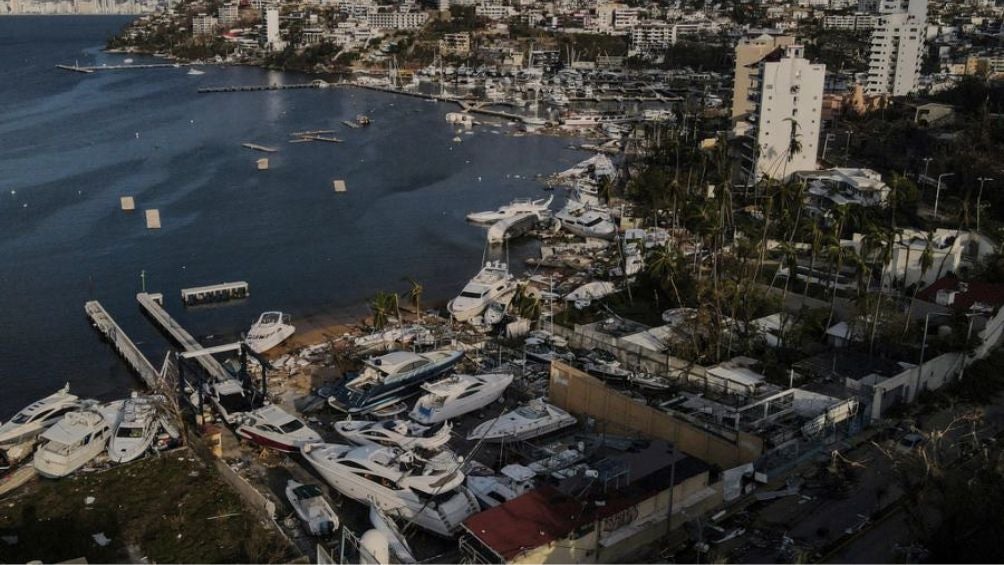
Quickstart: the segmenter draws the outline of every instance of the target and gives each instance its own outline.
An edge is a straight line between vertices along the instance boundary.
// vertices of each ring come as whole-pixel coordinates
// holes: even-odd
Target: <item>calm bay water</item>
[[[129,21],[121,17],[0,17],[0,329],[0,418],[68,382],[80,394],[102,398],[122,396],[138,382],[89,324],[82,309],[85,301],[98,298],[158,366],[169,344],[140,312],[135,300],[145,270],[147,290],[164,292],[168,310],[196,336],[231,335],[246,329],[262,310],[279,309],[300,317],[322,314],[359,314],[364,299],[380,289],[405,291],[407,275],[424,283],[427,300],[452,296],[477,271],[484,248],[484,231],[463,221],[468,211],[493,208],[518,196],[543,196],[535,175],[563,170],[586,155],[566,149],[568,140],[539,137],[516,138],[494,133],[500,127],[480,127],[458,144],[443,115],[455,107],[404,97],[351,89],[200,95],[195,90],[202,86],[303,82],[305,77],[248,68],[207,67],[204,76],[187,76],[184,69],[100,72],[89,75],[56,70],[54,64],[120,64],[125,57],[99,51],[105,39]],[[233,305],[185,311],[178,297],[179,288],[236,280],[250,281],[251,298]],[[291,131],[333,129],[345,143],[287,143]],[[278,147],[268,172],[256,172],[253,162],[264,154],[241,148],[243,141]],[[145,230],[144,208],[159,208],[164,229]],[[351,130],[340,124],[363,112],[373,119],[370,128]],[[134,195],[138,212],[119,211],[119,196]],[[532,251],[530,242],[510,249],[514,265]],[[330,184],[333,179],[346,179],[349,193],[335,195]],[[135,63],[160,61],[135,55]]]

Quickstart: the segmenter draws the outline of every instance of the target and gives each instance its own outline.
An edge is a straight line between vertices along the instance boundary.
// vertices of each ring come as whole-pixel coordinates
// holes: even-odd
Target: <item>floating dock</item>
[[[333,184],[333,188],[336,193],[342,193],[347,192],[347,188],[346,184],[344,180],[334,180],[332,184]]]
[[[98,301],[87,301],[85,305],[85,310],[94,327],[103,334],[119,354],[131,367],[151,391],[156,390],[157,385],[160,374],[140,351],[133,341],[129,338]]]
[[[269,153],[273,153],[278,152],[277,148],[270,147],[248,142],[242,144],[243,147],[254,150]]]
[[[261,158],[256,161],[256,166],[257,170],[262,171],[269,169],[269,160],[266,158]]]
[[[181,296],[182,302],[186,305],[196,305],[217,302],[223,302],[236,299],[242,299],[249,296],[249,284],[245,281],[239,281],[235,282],[226,282],[212,285],[188,288],[181,290]]]
[[[68,65],[58,64],[55,68],[71,71],[85,73],[92,73],[98,71],[129,70],[155,69],[178,68],[195,64],[196,63],[156,63],[152,64],[133,64],[111,65],[88,66]],[[199,65],[207,65],[213,63],[199,63]]]
[[[86,74],[90,74],[94,72],[94,70],[86,67],[73,66],[60,64],[55,66],[56,68],[64,70],[82,73]]]
[[[146,224],[148,229],[161,229],[161,223],[159,210],[155,209],[149,209],[145,211],[146,220]]]
[[[205,349],[182,327],[171,317],[155,299],[155,295],[144,293],[139,293],[136,298],[140,305],[153,321],[187,352],[196,353]],[[208,354],[193,357],[209,375],[210,380],[218,381],[232,378],[229,372],[214,358]]]
[[[135,205],[134,198],[130,196],[124,196],[119,199],[122,211],[135,211]]]

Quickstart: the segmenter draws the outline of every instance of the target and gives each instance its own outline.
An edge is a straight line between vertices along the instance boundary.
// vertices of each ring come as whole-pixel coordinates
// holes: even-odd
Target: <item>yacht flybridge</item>
[[[290,324],[290,316],[281,312],[270,311],[263,313],[250,329],[244,341],[254,352],[260,354],[273,348],[291,336],[295,331],[295,327]]]
[[[446,372],[460,361],[463,352],[454,350],[436,350],[424,353],[415,353],[404,351],[395,351],[365,361],[363,370],[342,380],[328,401],[330,406],[343,412],[361,415],[371,413],[395,404],[417,393],[419,385]]]
[[[109,439],[112,423],[122,408],[123,400],[106,405],[100,405],[92,401],[90,405],[79,410],[67,413],[61,420],[41,435],[42,446],[36,451],[33,464],[39,475],[49,478],[58,478],[67,476],[92,460],[104,451]]]
[[[44,431],[58,422],[64,415],[79,408],[81,404],[79,398],[69,392],[69,383],[61,389],[51,395],[32,403],[20,411],[0,427],[0,446],[15,445],[34,438]]]
[[[482,313],[490,303],[504,300],[515,293],[517,286],[515,278],[510,274],[506,263],[499,261],[489,261],[482,268],[477,275],[468,282],[459,295],[448,303],[447,308],[453,318],[458,321],[467,321]]]
[[[547,212],[553,200],[553,195],[545,199],[534,199],[524,198],[516,199],[506,205],[501,206],[497,210],[471,213],[467,215],[467,220],[478,223],[493,223],[505,219],[521,215],[530,214],[538,214]]]
[[[499,399],[507,387],[513,382],[514,374],[494,374],[466,375],[461,374],[453,375],[432,383],[421,386],[427,393],[419,398],[409,416],[417,422],[424,424],[433,424],[445,421],[482,408]]]
[[[331,486],[347,497],[378,507],[389,515],[399,517],[439,535],[450,536],[466,518],[479,511],[479,505],[475,497],[463,486],[465,475],[460,469],[461,464],[452,452],[444,451],[426,459],[401,449],[374,445],[354,446],[338,444],[310,444],[302,448],[303,457]]]
[[[581,206],[567,206],[554,215],[565,229],[574,234],[582,237],[604,239],[613,239],[616,235],[618,229],[607,212],[597,209],[579,205]]]
[[[136,459],[143,455],[152,445],[161,427],[156,398],[138,395],[134,392],[132,397],[125,401],[121,412],[114,423],[108,448],[108,456],[113,462],[120,463],[128,462]]]

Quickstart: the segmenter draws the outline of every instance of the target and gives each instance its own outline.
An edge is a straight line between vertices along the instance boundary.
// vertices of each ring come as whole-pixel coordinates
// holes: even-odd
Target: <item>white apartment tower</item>
[[[750,87],[750,97],[753,103],[749,117],[753,126],[746,132],[746,155],[744,166],[751,184],[765,177],[784,181],[796,171],[816,170],[825,72],[825,65],[810,63],[804,56],[804,46],[795,44],[778,48],[758,63],[758,70]]]
[[[879,21],[872,31],[868,78],[865,90],[870,94],[889,94],[895,96],[904,96],[917,90],[923,54],[927,9],[927,0],[881,0],[878,5]]]
[[[260,40],[266,49],[273,50],[281,50],[285,47],[280,36],[279,13],[279,8],[275,6],[268,6],[264,8],[264,12],[262,34]]]

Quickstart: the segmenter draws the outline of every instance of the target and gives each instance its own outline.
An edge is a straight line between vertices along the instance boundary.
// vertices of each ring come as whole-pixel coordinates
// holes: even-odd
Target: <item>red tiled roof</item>
[[[464,522],[464,526],[484,544],[508,561],[525,550],[542,546],[565,536],[578,525],[585,521],[582,506],[578,501],[561,493],[552,487],[545,485],[498,506],[472,516]]]
[[[967,310],[975,303],[982,303],[996,308],[1004,304],[1004,284],[979,282],[968,282],[966,292],[958,292],[951,307],[956,310]],[[946,276],[936,281],[918,293],[918,298],[930,302],[936,302],[938,290],[959,290],[959,281],[956,277]]]

